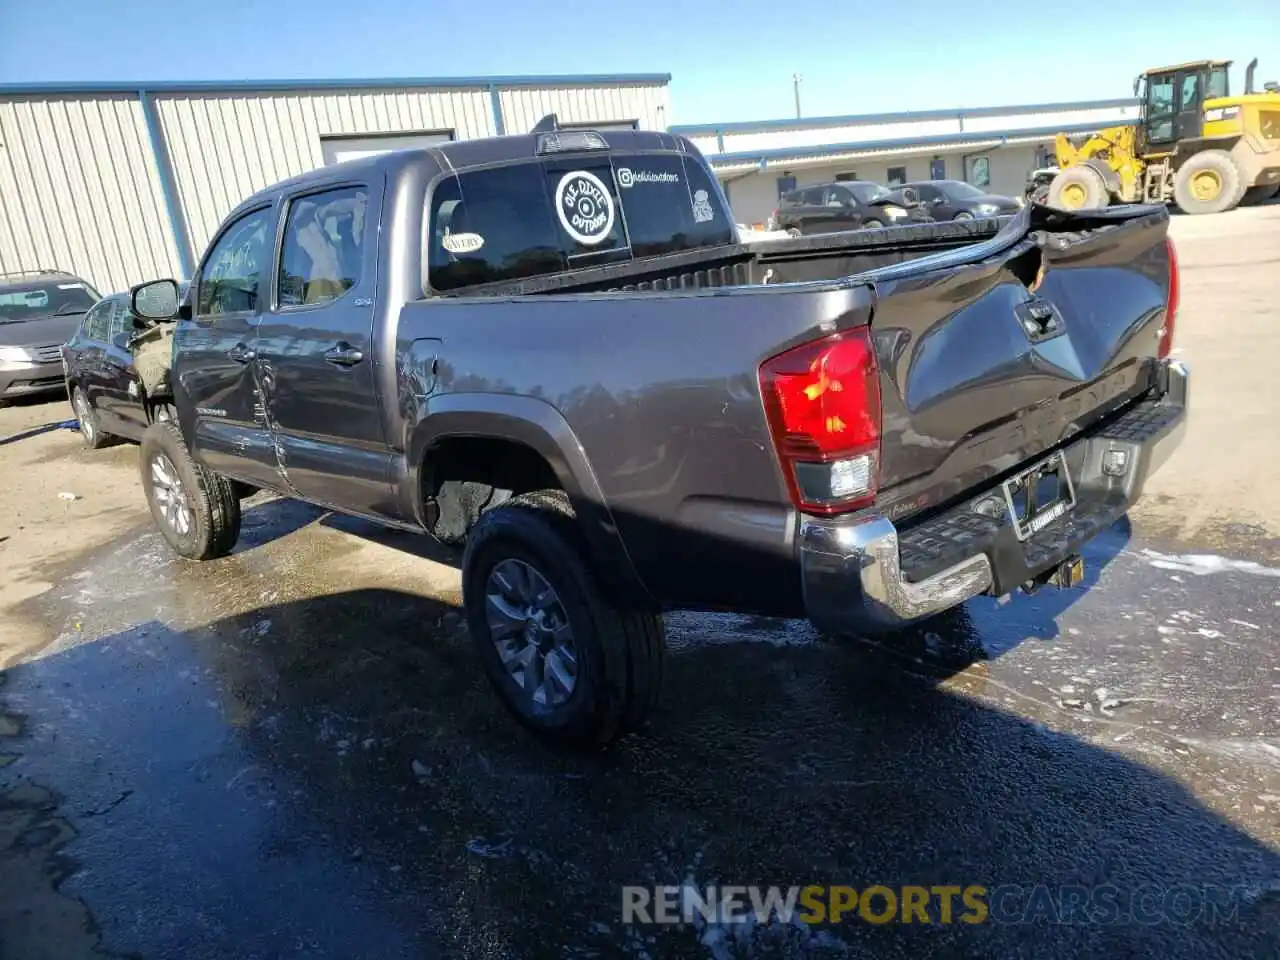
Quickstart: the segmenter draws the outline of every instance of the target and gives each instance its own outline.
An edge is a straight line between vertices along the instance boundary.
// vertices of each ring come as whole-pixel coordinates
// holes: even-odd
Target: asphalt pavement
[[[651,730],[595,757],[548,752],[518,729],[489,692],[448,589],[422,590],[422,569],[442,559],[421,541],[282,500],[251,506],[240,553],[203,567],[173,561],[157,534],[145,531],[71,564],[30,610],[57,630],[51,645],[4,675],[3,700],[21,735],[7,741],[3,817],[32,870],[23,891],[35,913],[64,918],[7,941],[13,957],[110,954],[150,957],[751,957],[834,956],[1217,957],[1276,956],[1280,924],[1279,568],[1141,541],[1124,522],[1089,547],[1084,587],[997,602],[978,599],[949,620],[881,644],[823,638],[804,624],[735,616],[671,615],[666,693]],[[1116,888],[1123,905],[1139,891],[1231,890],[1234,914],[1091,923],[1007,910],[1002,923],[714,924],[627,926],[620,921],[623,885],[873,885]]]

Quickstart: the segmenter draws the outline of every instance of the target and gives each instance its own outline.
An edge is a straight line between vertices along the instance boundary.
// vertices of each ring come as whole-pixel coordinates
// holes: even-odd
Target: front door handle
[[[335,365],[349,367],[360,363],[364,358],[363,352],[343,341],[330,348],[324,355],[326,361]]]
[[[256,357],[256,352],[243,343],[238,343],[227,351],[227,357],[232,360],[239,363],[247,363],[253,361]]]

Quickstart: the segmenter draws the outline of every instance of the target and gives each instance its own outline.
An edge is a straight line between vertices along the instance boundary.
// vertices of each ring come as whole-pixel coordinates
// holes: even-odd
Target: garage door
[[[453,138],[451,132],[430,132],[432,133],[361,136],[321,137],[321,144],[325,165],[371,156],[396,150],[419,148],[443,142],[450,142]]]

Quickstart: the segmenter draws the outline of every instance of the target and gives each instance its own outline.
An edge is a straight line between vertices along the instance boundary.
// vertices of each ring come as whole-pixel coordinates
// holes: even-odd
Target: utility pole
[[[800,92],[800,86],[803,76],[796,72],[793,76],[793,82],[796,118],[800,119],[802,115],[801,109]]]

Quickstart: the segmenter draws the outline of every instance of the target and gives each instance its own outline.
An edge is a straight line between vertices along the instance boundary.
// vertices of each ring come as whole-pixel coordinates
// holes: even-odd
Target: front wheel
[[[956,221],[969,221],[974,219],[973,214],[967,211],[960,211],[952,218]]]
[[[607,596],[586,561],[572,507],[563,492],[550,490],[523,494],[484,514],[471,532],[462,565],[464,602],[469,630],[488,676],[505,707],[524,725],[552,743],[574,746],[605,745],[641,725],[653,707],[661,685],[664,640],[663,621],[656,611],[621,607]]]
[[[240,503],[232,482],[208,470],[193,459],[177,426],[173,421],[155,422],[145,430],[141,441],[140,460],[141,479],[154,522],[173,550],[185,559],[200,561],[215,559],[230,553],[238,539],[241,523]]]
[[[861,227],[863,229],[879,229],[883,227],[883,223],[878,220],[873,219],[863,220]]]

